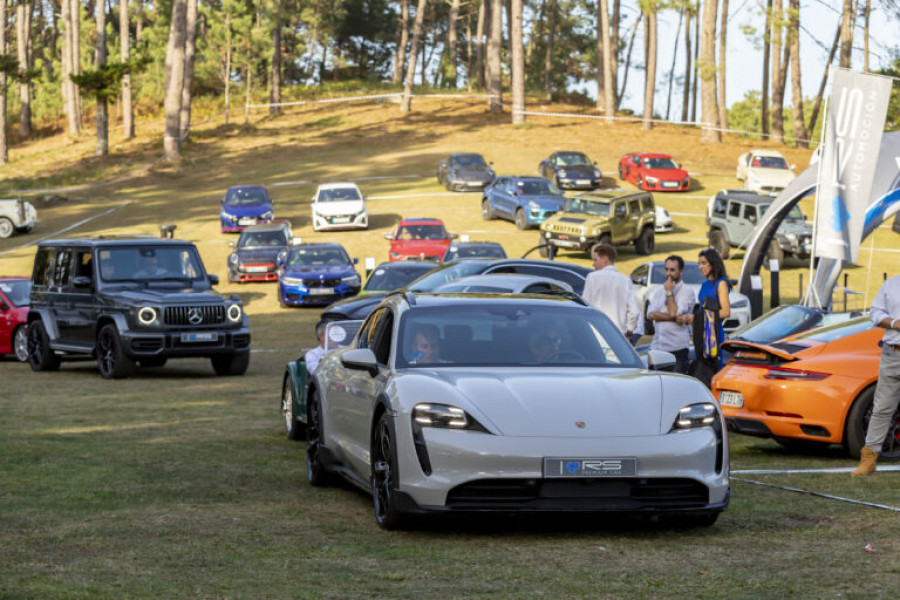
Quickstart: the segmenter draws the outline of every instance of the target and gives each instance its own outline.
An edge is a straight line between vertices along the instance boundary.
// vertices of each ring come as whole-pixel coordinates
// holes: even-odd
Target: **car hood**
[[[528,196],[520,196],[521,201],[525,206],[530,202],[535,202],[544,210],[551,210],[558,211],[565,207],[566,197],[550,195],[530,195]]]
[[[551,222],[556,223],[562,223],[570,225],[579,225],[587,223],[596,224],[600,224],[605,223],[609,220],[608,217],[603,217],[592,215],[581,215],[573,213],[561,213],[556,215],[556,218]]]
[[[284,247],[271,247],[267,248],[242,248],[235,251],[241,262],[274,262],[277,257],[284,249]]]
[[[224,205],[221,207],[221,211],[230,215],[240,217],[255,216],[260,215],[272,209],[272,205],[265,203],[260,204],[248,205]]]
[[[654,177],[663,180],[682,180],[688,177],[688,172],[682,169],[648,169],[644,168],[644,176]]]
[[[451,242],[450,238],[440,240],[393,240],[391,243],[390,251],[394,253],[409,256],[416,256],[423,254],[426,256],[435,256],[442,257]]]
[[[301,277],[305,279],[309,279],[317,277],[332,279],[355,274],[355,269],[345,264],[340,265],[301,266],[285,267],[283,274],[284,277]]]
[[[780,233],[812,234],[813,229],[812,226],[804,222],[793,222],[783,221],[781,225],[779,226],[777,231]]]
[[[150,288],[139,290],[128,290],[116,291],[113,299],[118,303],[124,302],[137,304],[141,303],[152,304],[216,304],[221,303],[223,299],[218,293],[210,291],[192,291],[188,288],[174,289],[170,287],[164,288]]]
[[[579,177],[594,178],[594,171],[595,167],[590,165],[578,165],[576,166],[559,166],[555,167],[555,171],[565,171],[568,177]]]
[[[348,200],[344,201],[340,201],[318,202],[313,205],[313,211],[317,214],[325,216],[338,216],[359,213],[365,209],[365,202],[362,200]]]
[[[755,167],[750,167],[747,171],[747,175],[761,182],[774,185],[785,186],[793,180],[796,176],[791,170]]]
[[[322,316],[334,319],[342,317],[353,319],[364,319],[381,301],[384,297],[388,295],[386,292],[371,292],[364,295],[347,298],[333,303],[323,310]]]
[[[529,369],[528,368],[416,369],[412,377],[432,380],[416,382],[415,387],[423,392],[430,389],[432,397],[445,397],[444,391],[459,396],[462,407],[479,420],[484,419],[504,435],[527,437],[608,437],[651,436],[660,435],[663,403],[662,383],[658,375],[632,369],[605,370],[594,368],[537,367]],[[581,429],[576,423],[584,423]]]
[[[481,180],[492,177],[490,171],[486,168],[451,168],[447,171],[450,176],[462,179],[477,179]]]

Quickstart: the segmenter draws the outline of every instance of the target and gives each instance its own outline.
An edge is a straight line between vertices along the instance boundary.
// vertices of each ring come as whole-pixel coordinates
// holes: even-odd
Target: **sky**
[[[727,37],[726,64],[726,102],[729,107],[744,98],[748,91],[762,89],[762,43],[753,41],[742,31],[747,25],[761,29],[764,22],[759,8],[766,4],[757,0],[730,0]],[[840,0],[802,0],[800,9],[802,86],[804,98],[812,98],[817,94],[832,41],[840,19]],[[870,19],[870,70],[886,67],[894,61],[892,55],[900,55],[900,17],[887,12],[875,1]],[[655,113],[665,115],[675,33],[678,28],[678,15],[673,9],[660,12],[658,19],[658,53]],[[630,109],[639,114],[643,113],[643,71],[629,74],[628,84],[621,107]],[[676,84],[673,88],[670,116],[681,119],[681,87],[676,83],[684,68],[684,42],[683,31],[678,41],[675,72]],[[851,69],[863,71],[863,49],[862,19],[858,18]],[[643,24],[635,41],[632,61],[643,63]],[[572,86],[596,98],[596,86],[594,81]],[[623,3],[623,12],[628,11],[628,24],[634,22],[636,8],[630,3]],[[790,106],[790,90],[787,91],[785,106]],[[831,87],[826,86],[826,95]]]

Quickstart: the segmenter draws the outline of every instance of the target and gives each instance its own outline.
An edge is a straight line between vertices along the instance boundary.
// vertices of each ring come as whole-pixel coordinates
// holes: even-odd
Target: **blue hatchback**
[[[482,215],[484,220],[501,218],[513,221],[519,229],[524,230],[538,225],[546,219],[562,209],[566,200],[562,192],[550,181],[542,177],[499,177],[485,189],[482,202]]]
[[[359,259],[351,259],[343,247],[336,243],[311,243],[292,246],[281,267],[281,275],[279,281],[279,300],[282,307],[326,305],[338,300],[359,294],[362,280],[354,268]]]
[[[221,203],[220,216],[221,232],[241,232],[245,227],[271,221],[274,217],[273,201],[264,186],[258,185],[248,185],[244,186],[233,186],[228,189]]]

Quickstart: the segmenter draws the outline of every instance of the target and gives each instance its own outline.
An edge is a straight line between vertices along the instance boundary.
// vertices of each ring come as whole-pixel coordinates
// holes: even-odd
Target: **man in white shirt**
[[[676,358],[675,372],[689,374],[689,361],[688,357],[691,331],[687,324],[678,324],[676,320],[677,316],[691,313],[695,303],[694,292],[682,282],[684,262],[681,256],[673,255],[665,260],[666,281],[661,288],[656,289],[648,306],[647,319],[655,322],[655,334],[650,348],[672,353]]]
[[[590,305],[607,315],[626,337],[630,341],[635,330],[639,314],[630,278],[619,272],[614,265],[617,255],[616,247],[606,243],[597,243],[592,249],[594,272],[588,274],[582,296]]]
[[[875,473],[877,457],[893,424],[893,417],[900,402],[900,275],[885,281],[875,298],[870,311],[870,317],[873,324],[886,330],[882,340],[882,351],[871,416],[866,435],[865,444],[862,449],[859,466],[852,472],[852,476],[867,476]]]
[[[317,323],[315,331],[318,339],[319,345],[305,353],[305,360],[307,373],[313,374],[321,358],[325,352],[325,334],[326,324],[323,320]]]

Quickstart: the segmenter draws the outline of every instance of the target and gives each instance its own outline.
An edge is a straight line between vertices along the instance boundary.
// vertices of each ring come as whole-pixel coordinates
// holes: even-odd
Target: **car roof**
[[[288,229],[291,227],[290,223],[282,222],[272,222],[253,225],[245,227],[242,233],[253,232],[275,231],[279,230]]]
[[[413,267],[414,268],[420,268],[425,271],[434,269],[438,264],[433,261],[427,261],[411,259],[410,260],[394,261],[386,261],[379,264],[372,270],[387,269],[396,269]]]
[[[45,240],[38,242],[38,247],[71,246],[96,247],[121,246],[147,245],[162,246],[183,246],[187,245],[194,246],[193,242],[177,239],[161,238],[153,236],[130,235],[128,236],[101,236],[89,238],[65,238]]]
[[[766,149],[753,149],[748,152],[752,155],[756,156],[775,157],[784,158],[783,154],[776,150]]]
[[[472,285],[476,284],[491,285],[498,285],[507,284],[514,288],[518,285],[523,285],[530,281],[537,282],[547,282],[556,285],[564,283],[549,277],[544,276],[520,273],[486,273],[482,274],[471,275],[448,282],[439,287],[457,285]]]
[[[342,244],[335,242],[308,242],[306,243],[298,244],[291,247],[292,250],[303,248],[315,247],[319,248],[326,247],[333,247],[344,248]]]
[[[471,156],[476,156],[481,157],[483,158],[481,154],[473,152],[459,152],[457,153],[452,153],[451,152],[450,157]]]
[[[417,224],[424,224],[443,225],[443,221],[439,219],[435,218],[425,217],[411,217],[407,218],[402,218],[398,225]]]
[[[584,307],[588,310],[593,310],[574,299],[562,295],[538,294],[494,294],[488,293],[480,294],[455,294],[415,293],[404,290],[392,292],[387,296],[399,296],[412,306],[420,307],[447,306],[460,304],[481,305],[522,303],[541,306],[558,306],[562,303],[574,307]]]
[[[724,199],[726,199],[755,205],[766,204],[771,204],[775,198],[773,196],[763,195],[752,193],[747,193],[745,194],[726,194]]]
[[[336,182],[332,183],[323,183],[318,185],[318,190],[343,189],[358,189],[357,183],[349,182]]]
[[[661,153],[647,152],[635,152],[626,156],[638,156],[644,158],[672,158],[672,156],[668,154]]]
[[[266,189],[266,186],[262,184],[246,184],[242,185],[233,185],[228,188],[229,191],[233,189]]]
[[[488,241],[467,241],[463,242],[454,242],[451,247],[466,247],[489,246],[500,246],[502,247],[500,243],[496,242]]]
[[[575,198],[603,203],[608,203],[623,198],[648,196],[648,192],[639,191],[637,192],[627,191],[621,188],[617,188],[613,190],[600,190],[600,189],[579,193],[572,197]]]

